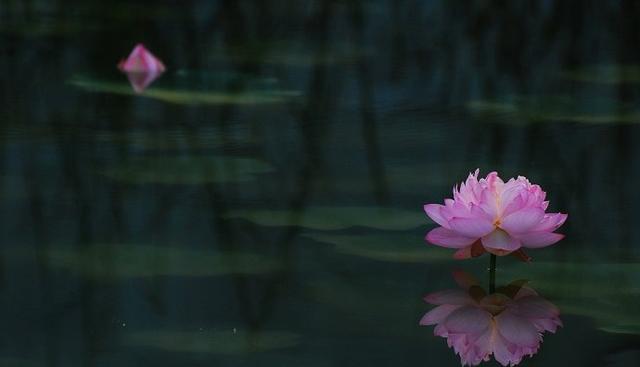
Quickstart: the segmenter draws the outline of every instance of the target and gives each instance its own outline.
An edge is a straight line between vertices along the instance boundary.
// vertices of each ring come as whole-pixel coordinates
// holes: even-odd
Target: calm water
[[[561,309],[564,328],[546,337],[539,353],[521,364],[527,366],[636,366],[640,364],[640,237],[637,230],[640,176],[640,8],[635,1],[584,2],[568,1],[479,1],[456,4],[448,1],[55,1],[3,0],[0,7],[0,125],[0,231],[0,365],[25,367],[124,366],[457,366],[460,361],[430,327],[419,327],[418,321],[431,307],[421,300],[426,293],[454,287],[451,271],[461,268],[486,281],[488,257],[456,263],[449,252],[424,243],[423,235],[435,225],[421,212],[423,203],[440,201],[472,170],[497,170],[504,176],[525,175],[548,191],[552,210],[570,213],[561,231],[568,237],[554,247],[530,252],[535,261],[527,266],[510,257],[498,259],[498,284],[526,278],[537,291]],[[114,65],[138,42],[144,42],[167,66],[169,70],[139,95]]]

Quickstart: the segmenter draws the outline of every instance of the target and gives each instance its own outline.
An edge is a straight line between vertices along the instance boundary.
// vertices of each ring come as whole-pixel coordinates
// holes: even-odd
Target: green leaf
[[[595,65],[578,68],[564,72],[562,76],[567,79],[575,81],[610,85],[631,84],[636,84],[640,83],[640,65],[626,65],[612,64],[610,65]]]
[[[508,96],[501,99],[472,101],[467,104],[467,108],[476,119],[494,122],[514,124],[522,124],[556,122],[563,122],[593,124],[617,124],[640,123],[640,112],[633,105],[622,105],[617,101],[606,99],[591,101],[586,101],[568,96]]]
[[[46,253],[46,258],[50,266],[60,268],[71,272],[77,275],[102,280],[115,280],[123,278],[139,278],[144,277],[167,276],[201,277],[234,274],[259,274],[271,272],[280,268],[281,263],[271,258],[252,253],[218,252],[207,250],[192,250],[175,247],[121,244],[97,244],[78,248],[64,247],[57,247],[49,249]]]
[[[272,166],[262,161],[250,158],[228,157],[221,156],[213,157],[200,156],[190,157],[168,157],[147,157],[135,158],[129,162],[104,169],[102,174],[113,180],[134,184],[186,184],[221,183],[235,183],[253,181],[257,175],[273,172]]]
[[[318,242],[334,245],[337,252],[349,255],[387,262],[412,263],[424,263],[446,261],[452,260],[452,252],[431,246],[426,245],[422,236],[417,235],[397,234],[387,234],[347,235],[320,233],[307,233],[302,236]]]
[[[243,219],[262,226],[298,226],[310,229],[323,230],[336,230],[359,226],[387,230],[405,230],[419,227],[428,223],[424,214],[420,210],[410,211],[397,209],[374,207],[308,207],[301,211],[258,209],[235,210],[228,213],[225,217]]]
[[[640,263],[591,263],[569,262],[534,262],[526,266],[509,266],[502,268],[501,276],[509,277],[514,276],[525,276],[531,280],[530,285],[544,297],[557,304],[563,314],[570,314],[583,316],[593,319],[599,329],[609,332],[640,333],[640,315],[637,311],[637,306],[640,302]]]
[[[231,92],[225,91],[201,91],[174,89],[156,87],[152,86],[141,93],[137,93],[125,81],[121,82],[115,82],[87,79],[89,78],[76,77],[71,79],[68,83],[83,90],[91,92],[106,93],[130,96],[138,96],[157,100],[169,103],[185,105],[196,105],[200,104],[211,105],[252,105],[282,103],[296,97],[301,96],[299,92],[288,90],[258,90]]]
[[[126,335],[124,339],[124,344],[130,346],[158,349],[167,351],[191,353],[203,353],[232,355],[261,352],[292,347],[300,344],[300,335],[284,331],[271,331],[253,332],[238,330],[216,331],[182,331],[148,330],[150,331],[137,332]]]

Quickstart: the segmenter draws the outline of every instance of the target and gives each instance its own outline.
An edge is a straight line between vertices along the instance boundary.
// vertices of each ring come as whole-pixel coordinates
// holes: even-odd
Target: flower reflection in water
[[[136,93],[141,93],[166,70],[165,65],[154,55],[141,44],[137,44],[128,57],[120,61],[118,68],[127,75],[131,85]]]
[[[136,93],[141,93],[163,73],[159,72],[155,72],[130,72],[126,73],[129,81],[132,87]]]
[[[423,316],[419,325],[435,325],[434,334],[446,338],[448,344],[460,357],[463,366],[469,365],[474,366],[490,359],[491,355],[503,366],[520,364],[524,356],[533,356],[539,349],[543,333],[547,331],[553,333],[562,325],[557,307],[537,294],[533,289],[527,286],[525,281],[516,281],[504,287],[498,288],[494,294],[487,294],[470,275],[458,272],[453,276],[463,289],[446,290],[429,294],[423,298],[426,302],[437,306]]]

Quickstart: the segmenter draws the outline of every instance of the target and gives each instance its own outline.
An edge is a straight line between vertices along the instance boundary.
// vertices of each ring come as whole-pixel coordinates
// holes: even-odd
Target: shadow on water
[[[316,171],[322,167],[321,154],[319,146],[323,132],[328,126],[325,111],[330,110],[332,102],[326,87],[326,65],[318,64],[314,68],[309,86],[308,101],[300,111],[292,111],[299,116],[301,134],[305,151],[301,154],[305,157],[302,166],[296,176],[297,190],[292,193],[285,207],[292,213],[290,225],[273,241],[276,254],[284,263],[283,271],[275,274],[264,281],[262,295],[254,296],[255,288],[251,286],[251,280],[241,276],[233,276],[241,313],[251,329],[257,331],[261,330],[264,322],[269,320],[280,290],[285,287],[290,274],[295,268],[292,245],[300,231],[300,227],[296,226],[296,214],[304,210],[310,197],[314,183]],[[224,196],[212,185],[207,185],[206,190],[210,198],[211,206],[218,232],[219,241],[231,249],[238,246],[236,237],[223,214],[229,211],[228,205],[223,198],[230,194],[226,191]],[[309,26],[321,35],[326,35],[331,3],[327,2],[318,10],[319,14]],[[253,240],[264,241],[259,233],[260,229],[243,226],[242,231],[251,233]],[[322,38],[315,41],[317,54],[323,54],[327,46],[327,40]],[[222,126],[227,125],[223,115],[231,114],[222,110]]]

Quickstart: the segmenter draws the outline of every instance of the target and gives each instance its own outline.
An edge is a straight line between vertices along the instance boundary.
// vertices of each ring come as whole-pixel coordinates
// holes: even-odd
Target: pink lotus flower
[[[562,325],[557,307],[541,297],[532,289],[516,282],[508,286],[498,289],[496,293],[488,295],[477,285],[472,285],[464,290],[447,290],[430,294],[423,298],[426,302],[437,306],[423,316],[419,325],[437,325],[434,330],[434,335],[446,338],[449,346],[460,356],[462,365],[476,366],[483,361],[488,361],[492,355],[503,366],[518,365],[526,355],[533,356],[539,349],[543,333],[547,331],[553,333]]]
[[[565,236],[553,232],[561,226],[567,218],[567,214],[557,213],[544,213],[550,203],[545,200],[546,193],[537,185],[531,184],[527,178],[520,176],[516,179],[512,178],[505,184],[496,172],[489,173],[486,178],[478,179],[479,170],[475,170],[460,187],[453,188],[453,199],[445,199],[445,205],[427,204],[424,209],[428,216],[441,226],[430,231],[426,237],[426,241],[439,246],[458,249],[453,257],[461,259],[479,256],[486,251],[500,256],[512,253],[526,260],[530,259],[520,248],[539,248],[551,245],[561,240]]]
[[[163,63],[157,58],[141,44],[137,44],[127,59],[119,61],[118,67],[121,71],[131,73],[131,72],[138,73],[146,73],[150,72],[155,73],[162,73],[166,69]]]

